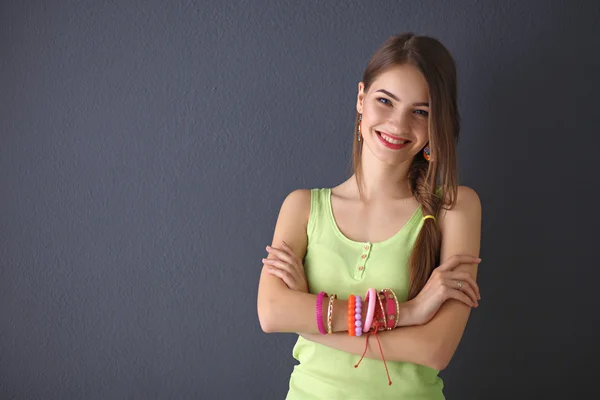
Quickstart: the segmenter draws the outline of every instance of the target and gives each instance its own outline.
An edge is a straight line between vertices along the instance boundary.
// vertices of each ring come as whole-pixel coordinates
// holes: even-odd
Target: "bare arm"
[[[257,301],[257,309],[261,328],[266,332],[317,332],[315,317],[315,309],[316,295],[290,290],[280,279],[265,272],[264,265],[260,277]],[[307,236],[306,231],[310,209],[310,190],[301,189],[291,192],[285,199],[281,207],[277,221],[271,247],[281,248],[284,240],[290,246],[298,257],[304,258],[307,246]],[[270,254],[267,258],[271,259],[276,258]]]
[[[425,365],[438,370],[446,368],[460,342],[470,314],[470,307],[462,302],[450,298],[441,307],[433,318],[425,325],[396,328],[392,331],[383,331],[378,334],[385,357],[392,361],[405,361]],[[479,256],[481,223],[481,206],[478,195],[471,189],[461,185],[458,193],[457,204],[452,210],[443,212],[439,219],[442,235],[441,262],[445,261],[453,254],[469,254],[475,256]],[[364,351],[365,338],[348,336],[341,333],[331,335],[303,335],[306,339],[340,350],[359,355]],[[375,339],[371,337],[365,357],[377,359],[381,358]],[[477,272],[477,264],[461,264],[455,269],[469,272],[475,280]],[[410,301],[405,304],[410,310]]]

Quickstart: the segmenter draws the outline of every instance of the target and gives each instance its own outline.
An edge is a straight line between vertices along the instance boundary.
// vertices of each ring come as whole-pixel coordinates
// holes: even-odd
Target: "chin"
[[[407,162],[412,162],[416,154],[412,148],[405,148],[398,150],[393,150],[385,148],[382,148],[380,143],[376,142],[380,139],[377,138],[371,138],[371,140],[363,144],[363,152],[365,146],[368,147],[372,155],[379,160],[384,163],[390,165],[399,165],[403,164]]]

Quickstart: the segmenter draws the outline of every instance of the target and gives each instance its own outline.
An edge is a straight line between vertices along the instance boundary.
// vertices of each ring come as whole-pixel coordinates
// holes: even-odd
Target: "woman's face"
[[[364,140],[363,151],[369,149],[375,157],[389,164],[397,164],[407,161],[412,161],[413,157],[422,150],[428,142],[428,131],[429,105],[428,86],[424,77],[417,68],[409,64],[403,64],[388,68],[373,81],[367,93],[364,93],[364,84],[360,81],[357,105],[357,111],[362,114],[361,133],[361,140]]]

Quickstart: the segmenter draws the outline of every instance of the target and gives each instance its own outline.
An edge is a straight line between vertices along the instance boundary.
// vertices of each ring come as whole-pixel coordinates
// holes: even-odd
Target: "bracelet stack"
[[[396,295],[393,290],[388,288],[378,291],[370,287],[366,292],[363,305],[363,299],[358,295],[351,295],[348,297],[347,320],[347,331],[349,336],[360,336],[364,333],[376,331],[391,330],[397,327],[399,314],[399,303]],[[338,298],[336,294],[329,295],[323,291],[318,294],[316,304],[316,320],[319,333],[323,335],[334,333],[332,329],[332,324],[335,301]],[[325,297],[329,299],[327,310],[327,314],[324,322],[322,305]],[[363,319],[363,306],[367,308]]]

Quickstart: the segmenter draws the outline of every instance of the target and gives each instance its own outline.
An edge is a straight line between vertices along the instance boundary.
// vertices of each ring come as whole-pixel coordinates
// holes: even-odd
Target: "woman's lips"
[[[409,140],[401,138],[398,138],[388,134],[380,132],[381,131],[376,131],[377,136],[381,143],[388,148],[395,150],[398,150],[403,148],[407,146],[410,142]],[[384,139],[383,139],[382,135],[384,135],[392,139],[397,140],[401,140],[405,141],[405,143],[399,144],[391,143]]]

